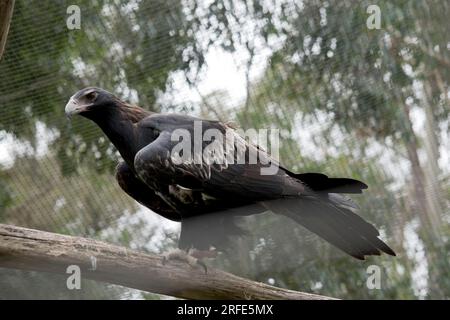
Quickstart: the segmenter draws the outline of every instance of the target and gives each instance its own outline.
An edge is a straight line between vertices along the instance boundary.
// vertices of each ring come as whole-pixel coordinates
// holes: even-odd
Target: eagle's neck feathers
[[[141,120],[153,113],[142,108],[123,103],[119,101],[117,105],[109,109],[109,112],[103,113],[101,117],[97,117],[93,119],[102,130],[117,149],[125,161],[131,168],[133,167],[134,157],[139,150],[139,144],[136,124]]]

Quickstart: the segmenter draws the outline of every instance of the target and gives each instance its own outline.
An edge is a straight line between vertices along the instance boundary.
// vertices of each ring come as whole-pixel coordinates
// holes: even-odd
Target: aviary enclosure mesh
[[[361,215],[381,229],[383,238],[398,252],[398,257],[373,257],[364,262],[355,261],[288,220],[268,214],[250,219],[252,235],[236,241],[236,249],[211,264],[243,276],[284,287],[343,298],[450,298],[449,238],[450,168],[449,108],[450,92],[450,7],[448,1],[242,1],[228,0],[206,1],[159,0],[153,1],[77,1],[81,14],[81,29],[69,30],[67,9],[73,1],[33,1],[17,0],[5,53],[0,64],[0,222],[66,234],[95,238],[143,251],[162,252],[175,245],[179,227],[140,207],[120,190],[112,176],[118,155],[94,124],[82,118],[67,121],[63,107],[73,93],[86,86],[102,87],[126,100],[156,111],[189,113],[193,115],[236,122],[243,128],[276,128],[280,130],[281,145],[280,158],[292,170],[300,172],[322,172],[332,176],[346,176],[364,180],[370,187],[364,194],[353,197],[361,207]],[[85,280],[81,290],[67,290],[66,277],[0,269],[0,298],[159,298],[155,295]],[[367,269],[371,264],[381,268],[381,289],[367,289]],[[367,24],[370,14],[366,9],[374,3],[380,10],[380,28],[370,29]]]

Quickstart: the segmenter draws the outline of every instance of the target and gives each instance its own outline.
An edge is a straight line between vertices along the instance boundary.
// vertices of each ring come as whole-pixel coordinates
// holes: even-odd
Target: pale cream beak
[[[71,97],[65,107],[65,112],[66,116],[70,118],[72,116],[80,113],[86,110],[86,108],[90,105],[80,105],[77,100],[72,97]]]

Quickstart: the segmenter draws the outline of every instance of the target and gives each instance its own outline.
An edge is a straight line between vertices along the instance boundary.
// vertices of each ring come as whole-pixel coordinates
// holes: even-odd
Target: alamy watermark
[[[81,11],[79,6],[77,5],[71,5],[67,7],[66,12],[69,15],[66,20],[66,25],[69,30],[72,30],[81,29]]]
[[[377,5],[369,5],[367,8],[367,14],[368,12],[369,16],[367,19],[366,24],[367,28],[371,30],[374,29],[381,29],[381,10],[379,6]]]
[[[81,270],[79,266],[77,265],[69,265],[66,270],[66,273],[71,275],[67,278],[66,283],[66,285],[69,290],[80,290],[81,288]]]
[[[237,164],[256,164],[260,165],[260,175],[273,175],[277,174],[279,167],[278,163],[279,153],[279,129],[251,129],[245,130],[227,128],[225,131],[214,128],[209,128],[203,132],[203,122],[199,120],[194,121],[193,136],[188,129],[177,129],[172,132],[171,137],[171,141],[176,143],[173,147],[170,154],[172,162],[176,165],[191,164],[206,166],[218,165],[225,169],[228,165]],[[270,147],[270,152],[265,151]]]
[[[381,269],[379,266],[375,265],[370,265],[369,267],[368,265],[366,272],[368,276],[366,282],[366,287],[371,290],[376,289],[381,289]]]
[[[66,285],[67,289],[72,290],[81,290],[81,277],[82,275],[80,266],[76,265],[69,265],[66,270],[66,273],[70,275],[66,278]],[[92,256],[90,258],[91,267],[88,269],[91,271],[95,271],[97,268],[97,261],[96,257]]]

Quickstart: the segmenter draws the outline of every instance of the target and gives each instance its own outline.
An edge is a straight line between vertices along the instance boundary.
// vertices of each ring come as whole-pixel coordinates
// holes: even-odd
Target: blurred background
[[[361,215],[380,229],[383,238],[398,253],[397,257],[372,257],[362,263],[347,256],[306,230],[282,217],[266,214],[250,218],[246,223],[253,230],[250,236],[236,240],[235,249],[210,264],[244,277],[291,289],[317,293],[345,299],[450,299],[450,208],[450,145],[449,124],[450,102],[450,3],[417,1],[335,1],[239,0],[195,1],[188,0],[40,1],[17,0],[4,55],[0,63],[0,222],[54,232],[99,239],[138,250],[159,253],[175,247],[180,225],[163,219],[139,205],[121,191],[112,173],[120,156],[94,123],[80,117],[67,121],[63,108],[72,94],[86,86],[102,87],[127,101],[155,111],[184,113],[208,118],[235,122],[243,128],[279,128],[281,135],[280,161],[295,172],[321,172],[334,177],[352,177],[366,182],[370,187],[364,194],[353,197],[361,207]],[[0,269],[0,298],[113,299],[160,299],[165,297],[84,279],[81,290],[67,290],[65,276]],[[78,4],[81,14],[81,29],[69,30],[66,24],[68,6]],[[370,264],[381,267],[381,289],[368,289],[366,284]],[[381,28],[369,29],[367,24],[369,4],[380,6]]]

